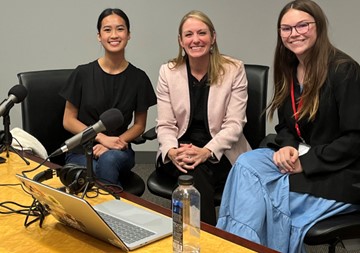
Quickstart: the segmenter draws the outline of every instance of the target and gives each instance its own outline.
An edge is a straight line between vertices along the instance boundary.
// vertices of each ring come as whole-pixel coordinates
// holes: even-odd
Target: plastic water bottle
[[[181,175],[178,179],[179,186],[173,191],[172,198],[172,209],[173,231],[173,253],[196,253],[200,252],[200,194],[197,189],[193,185],[193,177],[190,175]]]

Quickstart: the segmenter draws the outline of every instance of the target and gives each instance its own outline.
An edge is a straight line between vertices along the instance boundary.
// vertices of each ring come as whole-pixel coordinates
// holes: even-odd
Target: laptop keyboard
[[[156,234],[153,232],[145,229],[117,218],[114,217],[104,213],[97,211],[97,212],[103,219],[119,237],[124,243],[129,244],[138,241],[147,237]]]

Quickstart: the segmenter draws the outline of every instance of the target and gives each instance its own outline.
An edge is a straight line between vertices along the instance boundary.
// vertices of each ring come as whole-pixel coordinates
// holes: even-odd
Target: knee
[[[81,154],[71,153],[70,152],[66,154],[65,158],[65,162],[66,164],[71,163],[77,164],[82,166],[86,166],[86,159],[85,155]]]
[[[99,163],[114,164],[126,164],[134,166],[135,161],[134,160],[134,156],[131,154],[127,153],[123,151],[117,150],[109,150],[100,156],[98,161]]]
[[[108,161],[110,162],[115,161],[121,159],[122,155],[120,154],[122,153],[114,150],[108,150],[99,157],[99,160]]]
[[[238,157],[238,158],[233,167],[232,171],[237,171],[241,170],[242,171],[247,170],[257,174],[259,173],[261,174],[264,172],[270,171],[273,166],[273,157],[274,151],[270,149],[264,148],[262,149],[257,149],[244,153]]]
[[[249,151],[244,153],[239,156],[236,162],[239,163],[251,164],[258,161],[262,159],[265,159],[269,157],[272,158],[273,151],[270,149],[266,149],[262,148],[264,149],[257,149]]]
[[[236,168],[241,167],[248,164],[253,164],[254,160],[259,158],[257,157],[256,156],[256,152],[255,150],[251,150],[253,151],[246,152],[240,155],[236,161],[233,167]]]

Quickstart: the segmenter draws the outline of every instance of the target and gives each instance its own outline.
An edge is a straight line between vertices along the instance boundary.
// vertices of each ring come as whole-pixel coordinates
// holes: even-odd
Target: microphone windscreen
[[[11,94],[15,96],[14,103],[19,103],[23,101],[27,95],[28,92],[26,88],[22,85],[19,84],[14,86],[9,90],[8,95],[10,96]]]
[[[119,109],[115,108],[112,108],[102,113],[99,118],[105,127],[107,131],[111,131],[115,130],[120,127],[121,127],[124,121],[123,115]]]

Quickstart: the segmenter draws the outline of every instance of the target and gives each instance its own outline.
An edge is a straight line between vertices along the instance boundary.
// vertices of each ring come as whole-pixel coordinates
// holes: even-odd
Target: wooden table
[[[0,253],[28,252],[32,253],[65,252],[79,253],[84,252],[88,253],[107,252],[121,252],[121,250],[113,246],[72,228],[66,226],[60,223],[50,215],[46,217],[42,228],[39,227],[39,223],[37,222],[27,227],[24,226],[26,215],[11,213],[13,214],[0,214]],[[21,209],[8,203],[12,201],[22,205],[29,206],[32,202],[32,198],[23,191],[19,184],[19,181],[15,178],[15,174],[21,174],[22,171],[35,168],[42,160],[36,157],[28,156],[31,165],[26,165],[24,161],[16,154],[10,152],[10,157],[5,157],[5,152],[0,155],[8,160],[0,166],[0,204],[11,207],[14,209]],[[240,252],[259,252],[270,253],[275,251],[226,232],[204,223],[201,223],[201,252],[229,252],[233,253]],[[171,210],[162,207],[147,201],[141,198],[128,193],[123,192],[121,195],[122,199],[169,216],[171,215]],[[151,253],[172,252],[172,238],[171,236],[158,241],[131,252],[147,252]],[[92,199],[86,199],[92,204],[97,204],[113,198],[109,195],[102,196]],[[37,173],[49,167],[56,168],[56,164],[46,163],[46,166],[42,166],[34,172],[28,173],[27,176],[31,177]],[[50,185],[56,186],[61,184],[60,179],[56,178],[43,182]],[[0,211],[3,212],[9,211],[0,205]]]

